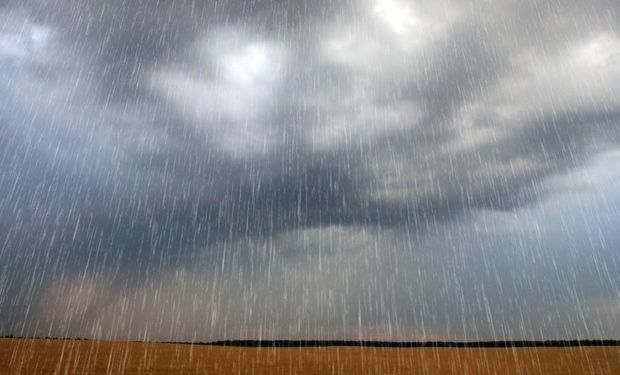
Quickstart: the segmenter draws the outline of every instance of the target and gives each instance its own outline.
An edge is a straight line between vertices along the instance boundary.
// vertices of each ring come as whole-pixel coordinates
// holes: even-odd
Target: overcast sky
[[[228,1],[0,0],[0,334],[152,340],[285,339],[484,340],[523,339],[620,338],[620,5],[617,0],[409,0],[232,0]]]

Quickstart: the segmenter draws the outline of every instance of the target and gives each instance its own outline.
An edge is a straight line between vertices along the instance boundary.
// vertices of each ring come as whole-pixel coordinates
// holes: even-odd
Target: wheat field
[[[249,348],[200,345],[70,340],[57,340],[1,339],[0,344],[0,373],[5,374],[242,374],[400,374],[620,374],[620,347],[524,348],[382,348],[360,347],[288,348]]]

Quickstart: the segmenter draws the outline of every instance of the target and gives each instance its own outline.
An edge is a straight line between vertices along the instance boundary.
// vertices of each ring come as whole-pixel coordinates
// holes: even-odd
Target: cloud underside
[[[614,270],[614,196],[610,197],[620,139],[620,8],[614,1],[516,1],[488,2],[369,0],[340,2],[302,1],[153,2],[28,0],[0,2],[0,239],[2,310],[12,317],[3,330],[98,336],[107,334],[184,339],[267,336],[426,337],[537,337],[541,335],[601,335],[617,321],[613,301],[617,280],[599,268]],[[550,201],[563,213],[558,230],[544,215]],[[541,268],[506,260],[530,253],[540,257]],[[580,244],[571,262],[555,265],[570,244]],[[546,301],[534,309],[523,309],[534,297]],[[559,241],[572,231],[580,234],[570,243]],[[157,320],[168,320],[164,330],[152,331]],[[556,314],[570,323],[563,325],[548,320]],[[508,271],[496,278],[493,269],[504,267]],[[549,288],[534,292],[525,284]],[[581,272],[575,269],[580,262],[590,265]],[[518,266],[527,276],[513,275]],[[602,168],[613,177],[600,177]]]

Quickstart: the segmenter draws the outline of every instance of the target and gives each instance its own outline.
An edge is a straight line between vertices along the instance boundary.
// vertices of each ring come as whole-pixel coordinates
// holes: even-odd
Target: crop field
[[[0,373],[5,374],[165,374],[169,373],[184,374],[394,374],[400,373],[415,374],[620,374],[620,347],[522,348],[383,348],[361,347],[275,348],[228,347],[204,345],[97,341],[57,340],[1,339],[0,344]]]

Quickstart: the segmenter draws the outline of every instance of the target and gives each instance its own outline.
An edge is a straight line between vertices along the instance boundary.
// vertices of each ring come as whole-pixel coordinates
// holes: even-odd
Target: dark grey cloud
[[[566,193],[552,182],[592,168],[593,159],[618,148],[620,133],[620,64],[619,6],[614,1],[516,1],[488,2],[372,0],[350,1],[174,1],[0,1],[0,224],[3,305],[11,318],[3,330],[32,329],[31,320],[20,318],[32,304],[84,286],[87,309],[56,333],[100,335],[88,323],[122,294],[137,296],[166,288],[164,281],[204,288],[224,299],[237,293],[250,300],[243,306],[220,302],[226,308],[256,306],[265,320],[276,290],[303,294],[306,273],[324,264],[349,270],[359,285],[348,287],[345,278],[313,286],[318,299],[264,323],[278,332],[312,305],[336,307],[300,323],[297,334],[336,326],[348,336],[357,316],[370,326],[397,326],[414,336],[431,319],[427,309],[448,311],[432,328],[460,324],[444,335],[530,335],[536,327],[502,333],[461,324],[466,316],[488,328],[483,304],[449,305],[460,293],[447,291],[448,299],[408,290],[415,271],[390,272],[413,253],[446,279],[459,251],[446,251],[467,234],[459,229],[471,216],[488,211],[514,216]],[[500,240],[469,239],[471,248],[496,248],[495,260],[488,265],[479,253],[461,265],[476,276],[456,278],[474,293],[461,298],[489,298],[488,306],[503,307],[502,293],[492,289],[493,279],[480,273],[499,267],[517,251],[545,254],[538,241],[523,243],[517,233],[508,238],[520,244],[504,249]],[[360,261],[370,280],[355,270],[360,253],[341,251],[361,236],[364,248],[391,255],[395,264],[378,255]],[[589,298],[617,284],[606,275],[586,271],[578,283],[593,279]],[[568,264],[547,285],[538,272],[531,277],[560,296],[578,284],[562,282]],[[214,334],[244,335],[242,323],[258,318],[235,315],[237,328],[199,326]],[[217,291],[218,281],[249,272],[253,277],[240,277],[236,290]],[[176,333],[186,338],[201,309],[185,307],[192,318]],[[278,286],[265,281],[253,290],[252,279],[280,273]],[[507,322],[525,318],[521,311],[508,308],[499,315]],[[511,303],[542,295],[515,288]],[[420,270],[419,285],[433,284],[433,276]],[[591,235],[582,234],[576,240],[587,253]],[[551,298],[555,308],[568,298]],[[305,267],[296,281],[294,267]],[[491,233],[502,228],[485,222]],[[544,262],[557,257],[543,254]]]

